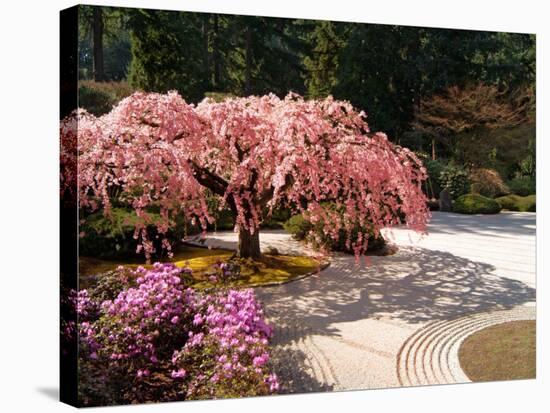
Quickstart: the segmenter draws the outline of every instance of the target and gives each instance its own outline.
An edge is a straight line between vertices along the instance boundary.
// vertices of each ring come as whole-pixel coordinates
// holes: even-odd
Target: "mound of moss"
[[[502,209],[513,211],[530,212],[536,212],[536,195],[522,196],[512,194],[495,199],[501,205]]]
[[[465,214],[494,214],[499,213],[502,208],[500,204],[496,201],[494,199],[488,198],[478,194],[465,194],[456,199],[453,203],[453,212]]]

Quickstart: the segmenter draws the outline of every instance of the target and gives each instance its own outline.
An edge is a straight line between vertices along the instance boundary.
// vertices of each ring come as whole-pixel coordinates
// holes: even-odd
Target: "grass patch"
[[[462,369],[472,381],[490,381],[524,379],[536,378],[536,321],[521,321],[507,322],[486,328],[466,338],[459,349],[459,358]]]
[[[518,195],[508,195],[501,197],[495,199],[502,207],[504,209],[512,211],[531,212],[536,212],[536,195],[531,195],[523,197]]]
[[[186,246],[179,249],[171,260],[163,260],[167,262],[172,262],[179,267],[187,267],[193,269],[193,277],[196,281],[193,287],[201,289],[216,287],[216,284],[212,284],[208,277],[212,272],[212,266],[219,262],[232,262],[240,265],[240,277],[226,285],[232,287],[254,287],[268,284],[288,281],[308,273],[314,272],[321,268],[321,263],[314,258],[305,256],[293,256],[264,254],[259,260],[233,258],[233,252],[227,250],[202,248]],[[88,288],[93,281],[95,275],[116,269],[119,265],[129,268],[137,268],[140,264],[146,268],[151,267],[144,264],[143,260],[138,257],[125,260],[106,260],[97,258],[82,256],[79,261],[81,288]]]

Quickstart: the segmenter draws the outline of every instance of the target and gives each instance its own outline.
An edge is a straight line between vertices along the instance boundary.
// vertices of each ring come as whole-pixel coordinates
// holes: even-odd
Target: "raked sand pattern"
[[[353,256],[334,254],[329,267],[321,273],[283,285],[255,289],[263,303],[268,319],[275,327],[273,342],[273,360],[286,392],[365,389],[468,382],[458,363],[458,347],[468,335],[484,327],[506,321],[535,318],[535,214],[506,212],[488,216],[471,216],[435,212],[428,229],[429,235],[421,237],[405,229],[395,229],[385,235],[400,248],[395,255],[371,258],[357,267]],[[261,247],[274,246],[282,253],[308,253],[306,249],[282,231],[261,232]],[[236,235],[228,231],[209,235],[207,243],[213,246],[235,247]]]

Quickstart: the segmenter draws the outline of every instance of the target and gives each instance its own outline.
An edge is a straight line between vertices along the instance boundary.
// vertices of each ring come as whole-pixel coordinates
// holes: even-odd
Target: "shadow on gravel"
[[[287,347],[274,347],[271,351],[271,357],[273,370],[277,375],[281,384],[279,394],[304,393],[333,391],[333,386],[320,382],[313,377],[313,373],[309,370],[306,361],[306,356],[303,351]]]
[[[367,319],[385,318],[402,320],[412,324],[446,319],[466,314],[495,309],[506,309],[535,300],[536,290],[521,282],[492,274],[495,268],[491,265],[456,256],[450,253],[419,248],[402,248],[396,255],[384,257],[372,257],[370,265],[357,267],[352,256],[336,256],[328,269],[314,276],[278,287],[257,290],[272,323],[283,329],[286,325],[293,333],[276,337],[279,344],[296,340],[311,333],[319,335],[339,335],[332,324]]]

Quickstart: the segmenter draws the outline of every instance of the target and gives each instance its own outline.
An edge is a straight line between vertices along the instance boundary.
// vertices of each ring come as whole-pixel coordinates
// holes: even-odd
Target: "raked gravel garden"
[[[458,351],[463,339],[487,326],[515,320],[535,319],[535,253],[536,213],[502,212],[497,215],[468,215],[434,212],[426,235],[422,236],[402,228],[394,228],[384,233],[398,248],[394,255],[366,257],[358,267],[354,256],[332,253],[330,267],[309,277],[281,285],[255,289],[269,323],[275,326],[273,341],[273,357],[284,392],[366,389],[416,385],[456,383],[471,381],[459,366]],[[307,254],[310,250],[283,231],[264,231],[261,235],[261,248],[275,247],[282,253]],[[230,248],[236,244],[236,235],[232,232],[210,233],[206,242],[209,246]]]

